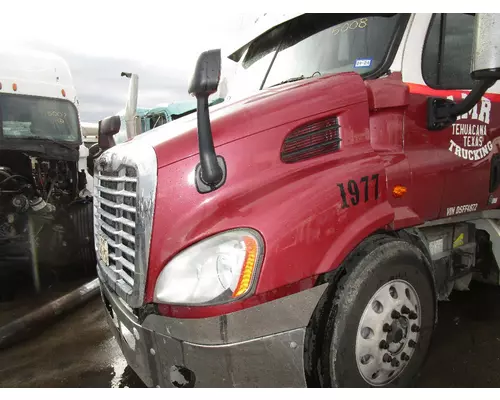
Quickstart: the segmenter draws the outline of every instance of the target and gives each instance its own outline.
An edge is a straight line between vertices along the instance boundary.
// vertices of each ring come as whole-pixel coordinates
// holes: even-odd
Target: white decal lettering
[[[491,101],[484,97],[482,98],[481,109],[478,119],[483,122],[489,125],[490,119],[491,105]]]
[[[474,204],[470,204],[447,208],[447,216],[453,215],[457,215],[470,212],[473,212],[477,210],[478,204],[476,203]]]
[[[450,139],[449,151],[453,153],[457,156],[465,160],[476,161],[485,158],[492,151],[493,147],[491,142],[484,138],[487,134],[487,125],[490,121],[491,107],[491,101],[486,98],[482,98],[480,103],[478,103],[467,113],[457,117],[458,123],[452,124],[451,128],[452,136],[463,136],[463,141],[458,141],[459,145]],[[463,92],[461,95],[462,99],[468,95]],[[454,100],[453,96],[448,96],[447,99]]]

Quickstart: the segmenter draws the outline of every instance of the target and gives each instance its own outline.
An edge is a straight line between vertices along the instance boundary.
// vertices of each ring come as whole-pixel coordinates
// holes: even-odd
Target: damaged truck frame
[[[225,102],[209,110],[207,97],[217,90],[222,55],[218,49],[201,54],[188,91],[197,98],[197,115],[184,117],[109,149],[96,161],[94,219],[98,272],[109,324],[130,366],[148,386],[266,386],[379,387],[412,385],[423,364],[437,319],[437,302],[455,290],[465,289],[473,278],[499,285],[500,243],[500,146],[500,14],[307,14],[291,16],[259,33],[229,56],[239,66]],[[114,133],[111,125],[103,120],[99,136]]]
[[[92,272],[96,261],[93,241],[92,220],[92,179],[87,170],[88,150],[82,143],[77,97],[69,68],[65,60],[54,54],[23,49],[12,49],[2,48],[0,52],[0,269],[1,297],[12,297],[14,287],[11,278],[19,273],[32,273],[35,288],[39,289],[45,272],[51,275],[56,270],[63,273],[80,265]]]

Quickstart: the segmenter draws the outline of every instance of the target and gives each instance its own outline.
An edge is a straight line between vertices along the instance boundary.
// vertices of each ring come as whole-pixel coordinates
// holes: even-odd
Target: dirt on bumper
[[[150,314],[141,325],[123,302],[101,282],[101,293],[106,306],[108,322],[128,363],[148,387],[306,387],[304,369],[304,342],[306,327],[313,311],[326,286],[324,285],[256,307],[220,317],[200,319],[177,319]]]

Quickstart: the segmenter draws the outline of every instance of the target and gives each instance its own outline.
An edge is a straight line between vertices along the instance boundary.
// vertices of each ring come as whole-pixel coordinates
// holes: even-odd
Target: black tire
[[[326,303],[328,316],[323,334],[323,346],[319,357],[322,386],[335,387],[372,387],[362,376],[358,369],[355,352],[356,338],[359,322],[366,306],[377,290],[391,280],[400,279],[410,282],[419,297],[421,310],[421,330],[415,351],[408,364],[397,378],[383,387],[409,387],[414,383],[426,358],[434,327],[436,311],[435,292],[433,282],[425,257],[419,249],[404,240],[386,236],[376,236],[353,252],[344,265],[347,272],[337,284],[333,300]]]

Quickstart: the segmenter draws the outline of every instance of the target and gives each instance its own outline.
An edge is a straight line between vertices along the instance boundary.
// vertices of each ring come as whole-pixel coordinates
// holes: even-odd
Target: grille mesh
[[[136,270],[136,225],[137,203],[137,171],[133,168],[124,166],[114,172],[101,171],[97,174],[96,189],[98,206],[96,210],[97,214],[97,223],[101,237],[105,239],[108,245],[109,267],[117,276],[126,292],[132,293],[133,289]]]
[[[304,125],[292,131],[286,138],[283,143],[281,150],[281,160],[286,163],[291,163],[318,156],[333,152],[339,150],[340,144],[339,128],[338,119],[335,117],[330,117],[325,119]]]

